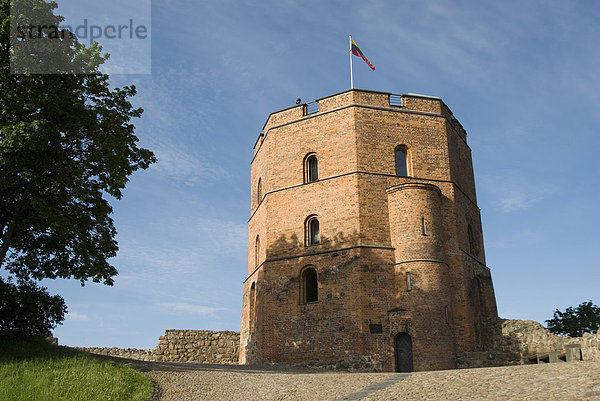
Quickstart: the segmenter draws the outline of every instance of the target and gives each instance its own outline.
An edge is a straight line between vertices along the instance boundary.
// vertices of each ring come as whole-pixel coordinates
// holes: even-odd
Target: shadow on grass
[[[43,338],[29,338],[23,339],[0,340],[0,363],[28,361],[35,360],[53,360],[86,355],[90,355],[79,351],[66,347],[53,344]]]

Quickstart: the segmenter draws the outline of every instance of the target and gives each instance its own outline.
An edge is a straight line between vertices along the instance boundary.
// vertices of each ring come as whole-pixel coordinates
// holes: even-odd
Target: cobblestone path
[[[361,399],[371,401],[414,400],[600,400],[600,362],[579,362],[426,372],[419,372],[408,375],[389,373],[342,373],[336,372],[318,373],[280,368],[256,368],[245,366],[186,364],[128,361],[131,366],[141,371],[153,380],[156,389],[151,401],[242,400],[313,400],[317,401],[336,400],[356,400]]]

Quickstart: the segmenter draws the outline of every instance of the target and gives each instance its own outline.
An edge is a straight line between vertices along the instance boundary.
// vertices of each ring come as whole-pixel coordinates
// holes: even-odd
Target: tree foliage
[[[143,110],[132,106],[128,99],[137,94],[134,86],[111,89],[108,77],[97,69],[105,59],[99,46],[86,47],[78,43],[75,37],[64,35],[62,50],[52,56],[60,58],[50,61],[62,65],[72,65],[75,71],[80,71],[83,65],[88,73],[38,74],[11,74],[11,57],[16,56],[10,47],[11,21],[9,0],[0,0],[0,267],[22,280],[52,278],[75,278],[83,283],[89,279],[111,285],[117,272],[107,259],[116,255],[118,248],[115,238],[116,233],[107,197],[120,198],[130,175],[139,168],[145,169],[156,160],[152,152],[138,146],[131,119],[142,116]],[[33,17],[59,24],[63,18],[52,14],[57,4],[43,0],[19,0]],[[29,61],[51,62],[38,57]]]
[[[563,312],[555,310],[552,319],[546,321],[548,329],[555,334],[566,335],[573,337],[581,337],[585,332],[596,333],[600,327],[600,307],[593,304],[591,300],[590,301],[581,303],[577,308],[569,307]]]
[[[4,281],[0,276],[0,340],[36,336],[49,336],[54,328],[63,321],[67,309],[63,298],[57,295],[51,297],[45,288],[37,286],[33,281],[26,281],[15,284]]]

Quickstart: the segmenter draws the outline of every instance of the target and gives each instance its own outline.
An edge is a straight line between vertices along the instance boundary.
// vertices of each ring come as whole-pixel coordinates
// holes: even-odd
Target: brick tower
[[[471,155],[463,128],[440,98],[409,94],[400,96],[366,90],[351,90],[271,113],[255,145],[251,171],[251,216],[249,222],[248,276],[244,283],[241,331],[240,363],[312,363],[360,366],[387,371],[433,370],[455,368],[460,353],[482,350],[485,320],[498,317],[490,272],[485,263],[480,211],[477,206]]]

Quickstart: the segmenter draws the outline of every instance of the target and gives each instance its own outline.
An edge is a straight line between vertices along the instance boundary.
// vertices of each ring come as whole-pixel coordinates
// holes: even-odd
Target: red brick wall
[[[383,370],[395,370],[394,337],[401,332],[411,334],[413,344],[415,370],[456,368],[456,352],[477,350],[482,344],[480,325],[484,319],[497,314],[490,273],[485,264],[480,214],[476,202],[471,155],[463,129],[440,99],[413,95],[403,96],[403,107],[390,106],[388,93],[353,90],[319,99],[319,112],[305,116],[302,105],[269,115],[262,141],[256,146],[251,175],[252,200],[249,227],[248,278],[244,285],[240,356],[241,363],[295,363],[312,360],[335,361],[354,356],[367,356],[378,362]],[[301,294],[301,270],[308,266],[315,268],[318,274],[319,301],[303,305]],[[305,220],[315,214],[320,222],[321,244],[307,247]],[[409,177],[395,177],[395,147],[406,146],[409,160]],[[316,154],[319,165],[319,181],[305,184],[303,163],[308,153]],[[467,232],[469,223],[473,230],[478,252],[471,254]],[[261,246],[258,269],[255,262],[255,239],[259,234]],[[264,197],[260,203],[255,192],[260,178]],[[370,333],[370,324],[382,325],[382,333]],[[406,285],[406,273],[411,275],[412,288],[409,292]],[[422,234],[421,218],[425,218],[426,236]],[[256,288],[253,302],[250,297],[252,282]],[[250,321],[250,306],[256,319]]]

